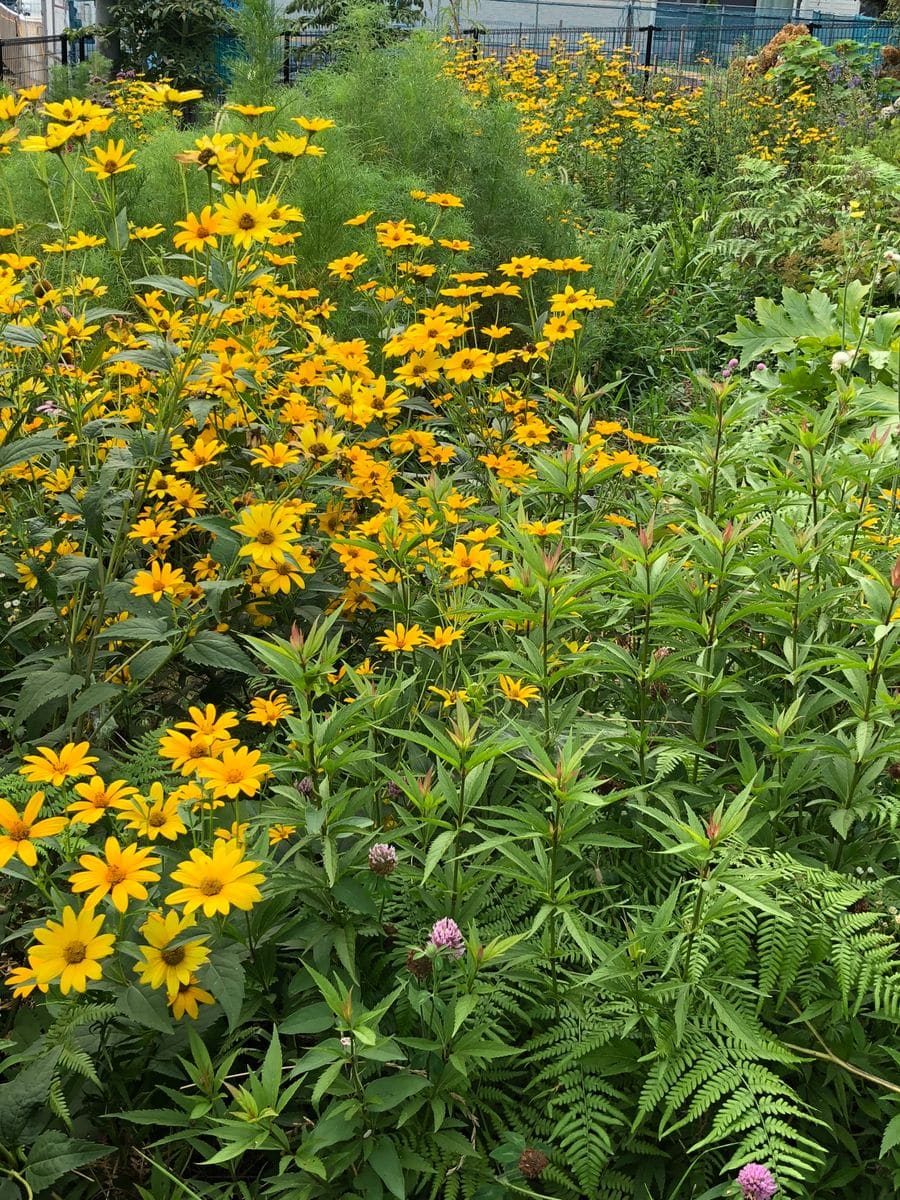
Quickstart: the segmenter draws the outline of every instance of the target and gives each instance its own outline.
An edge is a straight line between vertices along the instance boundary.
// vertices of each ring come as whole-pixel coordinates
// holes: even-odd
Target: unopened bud
[[[898,557],[893,566],[891,573],[890,580],[892,588],[896,591],[900,590],[900,557]]]
[[[301,649],[304,643],[303,635],[295,621],[292,626],[289,642],[292,648],[297,651]]]

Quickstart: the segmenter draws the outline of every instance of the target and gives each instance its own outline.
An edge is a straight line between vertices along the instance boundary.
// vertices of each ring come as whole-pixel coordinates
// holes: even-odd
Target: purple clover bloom
[[[388,876],[396,869],[398,858],[396,848],[391,845],[383,843],[379,843],[372,846],[368,853],[368,865],[370,870],[379,876]]]
[[[439,919],[433,926],[429,940],[430,944],[438,950],[448,949],[454,958],[460,958],[465,952],[465,943],[461,932],[455,921],[450,917]]]
[[[743,1200],[771,1200],[778,1189],[776,1181],[767,1168],[757,1163],[750,1163],[741,1169],[737,1177],[737,1182],[741,1189]]]

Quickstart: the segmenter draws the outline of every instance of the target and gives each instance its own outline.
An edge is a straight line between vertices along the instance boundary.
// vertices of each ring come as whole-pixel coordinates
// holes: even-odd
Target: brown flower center
[[[28,839],[30,834],[30,827],[20,820],[16,820],[8,829],[8,836],[10,840],[18,843]]]
[[[219,894],[223,888],[223,884],[220,879],[212,877],[204,877],[199,884],[198,889],[204,896],[214,896]]]
[[[86,952],[87,948],[83,942],[75,940],[67,944],[63,951],[63,957],[66,963],[70,965],[78,964],[84,961],[87,957]]]
[[[256,223],[255,219],[251,213],[243,213],[238,222],[238,227],[244,230],[251,230],[256,227]]]
[[[110,865],[107,870],[107,879],[110,885],[114,886],[120,883],[126,878],[127,873],[120,865]]]
[[[159,828],[166,824],[166,817],[164,813],[157,811],[158,812],[151,813],[148,818],[148,825],[155,828]]]
[[[195,237],[198,239],[205,239],[210,236],[210,232],[204,225],[198,225],[195,230]]]
[[[169,966],[179,966],[184,960],[186,952],[184,947],[180,946],[166,949],[161,952],[161,959]]]
[[[104,164],[104,171],[107,173],[112,174],[116,172],[119,164],[117,160],[109,159]]]
[[[262,529],[257,535],[256,541],[263,545],[270,545],[274,543],[276,539],[274,533],[270,530]]]
[[[225,779],[228,784],[236,784],[240,782],[244,779],[244,774],[243,769],[237,766],[233,766],[225,772]]]

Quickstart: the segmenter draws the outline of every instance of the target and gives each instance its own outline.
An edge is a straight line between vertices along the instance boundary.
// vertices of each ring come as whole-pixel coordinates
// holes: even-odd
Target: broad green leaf
[[[31,1146],[23,1173],[26,1180],[36,1194],[53,1186],[71,1171],[116,1152],[116,1147],[94,1143],[70,1137],[65,1133],[49,1130],[41,1134]]]

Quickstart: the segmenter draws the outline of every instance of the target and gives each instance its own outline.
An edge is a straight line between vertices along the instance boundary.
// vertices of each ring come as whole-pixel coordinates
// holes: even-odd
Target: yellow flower
[[[28,801],[21,816],[6,799],[0,797],[0,870],[16,855],[27,867],[34,867],[38,861],[34,843],[36,839],[53,836],[61,831],[69,823],[66,817],[47,817],[42,820],[36,820],[45,798],[43,791],[37,791]]]
[[[239,192],[224,196],[216,211],[220,219],[220,233],[231,236],[237,248],[250,249],[254,242],[263,242],[269,239],[274,230],[285,223],[274,215],[278,205],[277,199],[270,197],[264,200],[258,200],[255,191],[251,189],[245,195]]]
[[[119,780],[107,785],[99,775],[95,775],[86,782],[76,784],[73,791],[82,798],[68,805],[67,810],[71,815],[72,824],[79,823],[90,825],[96,823],[109,809],[118,809],[127,798],[136,794],[136,789]]]
[[[13,969],[6,978],[5,984],[13,989],[13,998],[27,998],[37,987],[43,994],[49,991],[49,985],[45,983],[39,984],[36,979],[34,970],[27,966],[22,966]]]
[[[242,510],[239,522],[231,528],[247,540],[248,544],[240,547],[239,556],[249,556],[258,567],[270,567],[284,561],[297,536],[297,517],[288,507],[269,503],[262,503],[249,506]]]
[[[246,717],[246,721],[263,725],[273,726],[286,717],[293,715],[293,711],[285,694],[272,691],[267,698],[257,697],[253,699]]]
[[[427,690],[435,694],[441,698],[442,702],[442,708],[448,708],[455,707],[457,700],[464,702],[468,701],[469,697],[467,690],[463,689],[457,690],[453,690],[443,689],[434,685],[430,685]]]
[[[109,139],[105,148],[97,147],[93,149],[94,160],[86,159],[88,164],[85,168],[86,173],[95,174],[99,179],[104,180],[136,168],[137,164],[131,161],[136,151],[124,151],[124,140],[115,141]]]
[[[175,225],[184,231],[173,235],[173,242],[176,247],[190,253],[203,251],[208,247],[215,249],[218,244],[217,235],[221,225],[221,216],[213,212],[211,206],[207,205],[201,211],[199,217],[190,211],[184,221],[176,221]]]
[[[251,459],[252,465],[267,469],[279,469],[299,462],[302,454],[296,449],[292,448],[281,442],[277,442],[271,445],[263,445],[254,450]]]
[[[563,520],[553,520],[549,521],[537,521],[524,523],[519,527],[527,534],[541,538],[558,535],[562,532],[563,526]]]
[[[187,983],[179,983],[175,989],[169,993],[168,1002],[176,1019],[181,1019],[186,1013],[192,1019],[197,1019],[199,1014],[198,1004],[212,1004],[216,1002],[210,992],[198,986],[199,981],[196,975],[191,975]]]
[[[525,684],[523,680],[516,680],[502,673],[498,678],[500,689],[507,699],[518,702],[527,708],[530,701],[539,697],[541,693],[537,687]]]
[[[150,868],[158,866],[161,860],[152,854],[151,850],[131,844],[122,848],[115,837],[107,837],[104,848],[105,858],[87,854],[80,856],[79,863],[83,870],[72,875],[69,880],[72,891],[76,893],[89,892],[88,903],[93,907],[108,893],[115,908],[120,912],[125,912],[130,899],[147,900],[148,894],[145,883],[158,881],[161,876]]]
[[[227,748],[222,751],[220,758],[207,758],[199,761],[196,773],[206,784],[213,797],[234,799],[242,794],[253,796],[258,792],[262,782],[269,775],[269,768],[264,764],[258,763],[262,752],[244,747],[239,747],[235,750]]]
[[[76,744],[68,743],[58,752],[46,747],[38,747],[36,755],[25,756],[23,765],[18,772],[32,783],[46,783],[58,788],[66,779],[87,775],[90,776],[96,773],[92,764],[99,760],[89,755],[90,745],[87,741]]]
[[[87,905],[77,915],[71,906],[63,909],[61,921],[49,920],[46,925],[37,929],[34,935],[38,944],[29,951],[29,962],[38,986],[58,981],[63,995],[70,991],[85,992],[89,979],[96,980],[103,974],[99,961],[111,954],[115,939],[113,935],[100,933],[105,918]]]
[[[269,105],[264,105],[258,106],[247,104],[229,103],[225,107],[229,110],[248,118],[255,118],[268,113],[276,111],[275,106]]]
[[[441,650],[451,645],[464,637],[463,631],[454,628],[450,626],[447,627],[435,626],[433,634],[425,638],[425,644],[437,650]]]
[[[361,226],[367,223],[374,213],[374,210],[368,210],[343,222],[344,225],[353,227],[357,226]]]
[[[246,911],[262,898],[257,885],[264,881],[264,876],[256,871],[260,863],[243,859],[243,851],[235,842],[215,841],[211,855],[197,848],[190,851],[189,859],[181,863],[171,875],[172,880],[183,885],[166,899],[169,905],[184,906],[184,914],[189,915],[201,907],[207,919],[217,914],[227,915],[232,907]]]
[[[140,931],[147,944],[138,947],[145,961],[134,964],[133,969],[139,976],[141,982],[153,988],[165,987],[168,993],[173,993],[183,984],[188,984],[193,973],[209,960],[209,949],[203,944],[207,939],[203,937],[173,945],[186,930],[195,927],[195,920],[189,916],[181,917],[173,911],[166,914],[151,913]]]
[[[179,813],[179,802],[174,793],[166,798],[162,784],[155,782],[149,786],[149,799],[137,794],[121,804],[118,818],[124,822],[126,828],[135,831],[153,841],[160,836],[173,841],[181,834],[186,832],[186,827]]]
[[[169,563],[153,561],[149,571],[136,572],[130,594],[140,597],[149,596],[157,604],[165,594],[176,600],[185,591],[186,583],[183,571],[179,568],[173,568]]]
[[[307,118],[302,116],[291,119],[307,132],[312,133],[319,132],[334,127],[335,122],[333,120],[321,118]]]
[[[394,653],[402,651],[411,651],[426,642],[426,636],[417,623],[408,628],[403,623],[397,623],[394,628],[385,630],[383,634],[375,638],[375,642],[385,651]]]
[[[232,744],[233,740],[229,738],[227,730],[237,727],[239,722],[234,711],[227,711],[219,716],[214,705],[208,703],[204,709],[197,706],[191,706],[188,710],[190,720],[176,723],[176,728],[206,734],[219,740],[225,740]]]
[[[189,734],[173,728],[160,737],[159,753],[160,757],[171,762],[172,769],[186,776],[193,774],[200,760],[209,757],[222,742],[213,735],[194,731]],[[236,739],[225,739],[230,744],[236,744]]]
[[[297,832],[297,827],[285,824],[278,824],[271,826],[268,832],[268,840],[270,845],[275,845],[282,841],[290,839]]]

